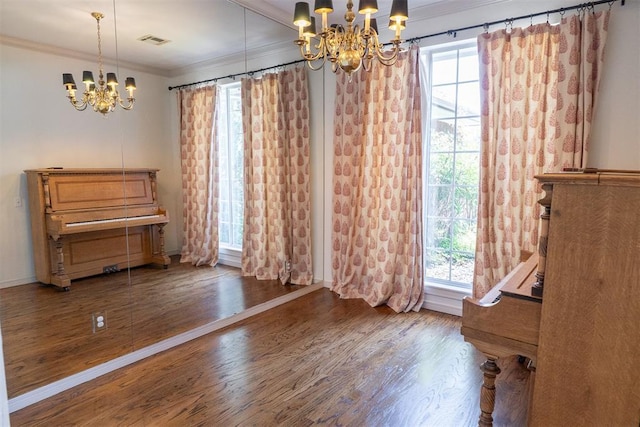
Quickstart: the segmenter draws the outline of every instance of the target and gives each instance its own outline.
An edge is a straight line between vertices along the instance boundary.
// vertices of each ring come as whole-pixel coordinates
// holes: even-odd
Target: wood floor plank
[[[397,314],[385,307],[372,308],[360,300],[343,300],[327,289],[321,289],[293,301],[94,380],[11,414],[12,425],[21,426],[60,425],[94,426],[129,425],[135,426],[222,425],[278,425],[297,426],[320,425],[365,426],[469,426],[477,424],[479,395],[482,376],[478,368],[483,356],[461,338],[459,317],[422,310],[418,313]],[[524,426],[528,371],[513,360],[499,361],[504,372],[498,379],[498,402],[495,414],[496,426]],[[501,401],[509,401],[509,407],[503,407]]]
[[[34,283],[0,290],[0,313],[8,391],[10,398],[152,344],[242,311],[301,288],[293,285],[282,286],[279,281],[259,281],[254,278],[241,277],[238,269],[220,265],[215,267],[181,264],[174,256],[168,269],[149,266],[74,281],[70,292],[63,292]],[[96,312],[106,312],[107,329],[93,334],[91,315]]]

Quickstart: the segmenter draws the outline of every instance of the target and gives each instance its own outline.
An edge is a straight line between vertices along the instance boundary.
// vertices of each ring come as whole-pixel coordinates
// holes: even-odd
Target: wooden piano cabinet
[[[471,343],[488,358],[480,367],[483,373],[483,385],[481,390],[480,403],[481,414],[479,421],[479,426],[491,426],[493,422],[492,414],[494,409],[496,392],[495,382],[500,372],[496,362],[500,358],[515,355],[525,356],[531,360],[531,366],[535,366],[541,311],[541,299],[531,295],[531,288],[536,279],[535,275],[538,263],[538,255],[534,254],[522,262],[502,280],[484,297],[480,300],[467,297],[463,301],[463,312],[461,333],[466,341]]]
[[[546,194],[539,202],[543,207],[541,241],[537,260],[521,264],[479,301],[467,297],[463,302],[462,335],[488,357],[481,368],[484,374],[479,425],[492,426],[496,381],[499,387],[499,370],[495,362],[498,358],[514,354],[530,357],[535,367],[530,383],[528,425],[536,427],[575,426],[621,426],[638,427],[640,423],[640,171],[585,170],[536,176]],[[519,292],[510,292],[515,284]],[[498,294],[501,300],[493,302]]]
[[[539,343],[536,376],[529,419],[529,426],[625,426],[636,427],[640,425],[640,173],[593,172],[582,174],[549,174],[538,177],[539,181],[553,186]]]
[[[34,262],[38,281],[68,290],[71,280],[98,274],[151,263],[157,263],[167,267],[171,262],[164,249],[164,227],[169,220],[167,212],[158,205],[156,186],[156,169],[35,169],[26,171],[28,188]]]

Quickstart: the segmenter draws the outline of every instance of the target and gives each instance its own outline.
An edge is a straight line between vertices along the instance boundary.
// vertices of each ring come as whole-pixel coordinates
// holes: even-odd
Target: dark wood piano
[[[35,268],[38,281],[68,290],[71,280],[103,273],[114,272],[124,268],[156,263],[167,267],[170,263],[170,259],[165,252],[163,227],[169,222],[169,214],[158,204],[156,174],[159,169],[56,169],[26,169]]]
[[[536,176],[546,194],[539,202],[544,208],[541,218],[539,253],[522,262],[481,300],[468,298],[463,301],[462,335],[488,357],[481,367],[484,374],[479,425],[491,426],[495,399],[495,387],[500,385],[496,359],[511,355],[520,355],[530,359],[532,370],[529,393],[528,426],[640,426],[640,276],[640,171],[586,170]]]

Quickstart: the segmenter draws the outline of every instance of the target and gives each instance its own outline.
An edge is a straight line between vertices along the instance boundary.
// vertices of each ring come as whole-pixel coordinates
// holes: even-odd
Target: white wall
[[[605,66],[593,129],[590,155],[588,163],[590,167],[640,170],[640,49],[637,44],[640,39],[640,0],[627,0],[625,7],[614,7],[605,50]]]

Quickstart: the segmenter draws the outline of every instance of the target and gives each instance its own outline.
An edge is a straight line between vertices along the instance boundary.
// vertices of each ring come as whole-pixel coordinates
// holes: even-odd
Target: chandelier
[[[312,47],[312,41],[316,36],[315,17],[311,17],[309,11],[309,4],[305,2],[296,2],[293,23],[299,27],[299,36],[295,42],[300,48],[300,53],[311,69],[320,69],[327,60],[331,63],[333,73],[339,68],[349,74],[357,70],[362,66],[369,71],[373,57],[388,67],[396,62],[402,41],[400,36],[408,16],[407,0],[393,0],[390,16],[389,29],[395,31],[395,37],[390,43],[394,46],[386,52],[379,40],[376,20],[370,16],[378,11],[376,0],[361,0],[359,4],[359,13],[365,15],[364,24],[362,28],[354,24],[353,0],[347,0],[347,11],[345,15],[346,27],[340,24],[328,26],[327,15],[333,11],[332,0],[316,0],[314,11],[322,16],[322,27],[317,44]],[[323,60],[319,67],[314,67],[312,63],[318,60]]]
[[[117,89],[118,83],[115,73],[106,73],[106,82],[104,79],[100,32],[100,20],[105,16],[101,13],[97,12],[90,13],[97,20],[98,60],[99,72],[97,86],[94,80],[92,71],[83,71],[83,82],[85,85],[85,90],[82,95],[82,99],[78,100],[75,95],[77,88],[72,74],[68,73],[63,73],[63,83],[68,93],[67,97],[76,110],[81,111],[85,110],[90,104],[95,112],[99,112],[104,115],[115,110],[116,105],[120,105],[124,110],[132,110],[134,103],[133,91],[136,89],[135,80],[131,77],[127,77],[125,83],[126,90],[128,91],[127,104],[121,99]]]

